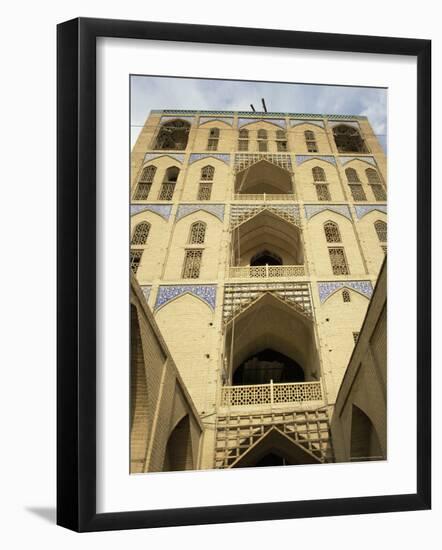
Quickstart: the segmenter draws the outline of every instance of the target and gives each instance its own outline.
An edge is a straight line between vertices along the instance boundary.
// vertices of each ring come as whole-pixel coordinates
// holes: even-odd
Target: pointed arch
[[[330,220],[328,220],[323,224],[325,237],[327,243],[341,243],[342,241],[340,232],[338,224]]]
[[[143,168],[134,192],[133,197],[134,200],[147,200],[149,195],[154,178],[157,169],[154,165],[150,165],[142,167]]]
[[[359,407],[354,404],[352,405],[351,428],[350,453],[350,461],[361,461],[384,458],[379,438],[373,423],[367,414]]]
[[[190,124],[188,121],[181,119],[174,119],[172,120],[168,120],[162,124],[159,131],[154,145],[154,149],[171,150],[184,150],[187,146],[190,129]]]
[[[387,224],[385,221],[381,220],[376,220],[374,224],[374,225],[379,241],[383,243],[388,241],[387,240]]]
[[[205,240],[206,228],[206,222],[198,221],[191,224],[188,241],[188,244],[203,244]]]
[[[349,167],[345,169],[345,173],[347,178],[348,183],[360,183],[360,179],[358,173],[356,169],[351,167]]]
[[[151,226],[147,221],[142,221],[136,225],[133,231],[131,241],[131,245],[145,245],[147,241],[149,234]]]
[[[344,124],[339,124],[333,128],[333,135],[335,143],[339,153],[368,153],[367,147],[358,129],[352,126]]]
[[[318,182],[325,182],[326,180],[326,176],[325,171],[322,167],[318,166],[314,166],[313,168],[312,166],[312,171],[313,181]]]
[[[342,292],[342,298],[344,303],[352,302],[351,301],[350,292],[346,289],[345,288]]]
[[[369,184],[381,184],[381,180],[378,171],[371,167],[364,170]]]
[[[200,180],[203,181],[211,181],[214,179],[215,169],[212,165],[207,165],[203,167],[202,166],[201,171]]]
[[[235,184],[235,192],[238,194],[261,194],[265,193],[272,194],[288,194],[293,193],[293,187],[291,175],[289,171],[265,159],[261,159],[237,173]]]
[[[172,431],[167,442],[163,467],[163,471],[178,471],[189,470],[194,469],[191,437],[190,422],[189,415],[185,415],[177,424]]]

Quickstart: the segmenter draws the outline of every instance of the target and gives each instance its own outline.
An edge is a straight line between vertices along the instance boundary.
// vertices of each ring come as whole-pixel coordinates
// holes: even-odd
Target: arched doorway
[[[369,417],[360,408],[353,404],[352,408],[351,431],[350,456],[350,461],[382,460],[384,457],[376,430]]]
[[[282,258],[278,255],[267,250],[262,251],[256,254],[251,258],[250,265],[253,266],[278,265],[283,265]]]
[[[233,385],[244,385],[267,384],[271,381],[278,383],[303,382],[305,378],[304,370],[295,360],[283,354],[272,349],[266,349],[254,354],[239,365],[233,374]]]
[[[293,194],[293,186],[290,172],[266,160],[261,160],[239,172],[236,177],[235,188],[235,192],[240,195],[243,194]]]
[[[169,437],[166,449],[163,467],[163,471],[180,471],[193,469],[193,456],[192,452],[189,415],[185,415],[178,423],[173,430]]]
[[[130,438],[131,470],[132,473],[138,473],[143,471],[147,446],[148,422],[148,395],[145,365],[137,309],[132,303],[130,309],[130,320],[131,324],[130,339],[131,346],[130,363],[130,426],[131,434]]]
[[[155,142],[155,149],[168,150],[184,150],[187,146],[188,139],[190,128],[190,123],[184,120],[177,119],[175,120],[165,122],[161,127]]]

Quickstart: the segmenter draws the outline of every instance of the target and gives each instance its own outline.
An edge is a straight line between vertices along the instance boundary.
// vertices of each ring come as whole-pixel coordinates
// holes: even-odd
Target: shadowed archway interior
[[[275,383],[304,382],[305,378],[304,372],[301,366],[295,361],[289,357],[272,349],[266,349],[255,354],[244,361],[235,371],[233,375],[233,385],[269,384],[271,380]]]

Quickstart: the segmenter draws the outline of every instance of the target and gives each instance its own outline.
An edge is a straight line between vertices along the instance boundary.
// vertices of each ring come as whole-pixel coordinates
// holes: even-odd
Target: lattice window
[[[130,251],[130,266],[133,272],[136,273],[139,267],[143,253],[143,249],[134,249]]]
[[[182,278],[189,278],[194,279],[199,277],[201,265],[202,258],[202,254],[203,250],[199,249],[194,249],[190,250],[186,250],[185,255]]]
[[[355,332],[351,333],[353,334],[353,339],[355,344],[356,344],[359,338],[359,336],[360,332]]]
[[[220,132],[218,128],[211,128],[209,132],[209,137],[207,146],[207,150],[214,151],[218,149],[219,138]]]
[[[215,178],[214,177],[215,170],[213,166],[206,166],[201,169],[201,181],[211,181]]]
[[[246,151],[248,150],[249,136],[248,130],[244,129],[243,129],[239,131],[238,151]]]
[[[358,175],[357,171],[353,168],[347,168],[345,171],[347,179],[349,183],[360,183],[359,175]]]
[[[277,151],[282,152],[287,151],[287,141],[286,132],[283,130],[277,130],[276,133],[276,139]]]
[[[175,187],[175,183],[166,183],[166,182],[162,184],[160,192],[158,199],[161,200],[172,200],[172,199],[174,192]]]
[[[346,260],[344,250],[343,248],[328,248],[332,269],[334,275],[348,275],[349,271]]]
[[[132,236],[131,243],[133,245],[145,245],[149,234],[150,228],[150,224],[147,222],[140,222],[135,228]]]
[[[202,181],[199,185],[198,194],[197,200],[210,200],[211,196],[212,188],[212,183],[204,183]]]
[[[387,255],[387,246],[383,245],[381,247],[383,251],[384,255]]]
[[[374,224],[374,225],[378,238],[380,242],[387,242],[387,225],[384,221],[380,220],[377,220]]]
[[[313,131],[308,130],[304,132],[304,135],[306,143],[307,151],[310,152],[318,152],[318,149],[316,140],[315,135]]]
[[[369,183],[376,184],[381,183],[381,181],[378,173],[375,169],[371,168],[367,168],[365,171],[367,178]]]
[[[258,150],[262,152],[263,151],[267,151],[268,149],[267,136],[268,135],[266,130],[262,129],[260,129],[257,134],[258,142]]]
[[[336,145],[340,153],[367,153],[368,150],[358,130],[351,126],[342,124],[337,126],[333,130],[333,134]]]
[[[156,167],[152,166],[148,166],[143,168],[143,169],[133,196],[134,200],[146,200],[148,197],[154,177],[156,171]]]
[[[332,243],[337,242],[341,242],[341,237],[338,225],[335,223],[331,221],[324,223],[324,231],[326,239],[327,242]]]
[[[317,198],[320,201],[330,201],[331,197],[328,186],[327,184],[323,184],[317,183],[316,185],[315,183]]]
[[[349,187],[354,201],[365,201],[367,200],[364,189],[363,188],[361,184],[349,184]]]
[[[325,182],[326,180],[326,176],[325,172],[323,168],[318,166],[316,166],[312,168],[312,174],[314,183],[315,182]]]
[[[343,290],[342,293],[342,298],[345,303],[351,302],[350,292],[347,290]]]
[[[204,243],[205,237],[206,228],[206,224],[202,222],[196,222],[191,225],[188,243],[191,244],[200,244]]]
[[[161,187],[158,199],[161,200],[172,200],[173,195],[175,187],[178,178],[179,172],[179,168],[172,166],[167,169],[163,183]]]
[[[387,200],[387,196],[385,190],[382,185],[383,184],[371,184],[371,188],[376,201],[385,201]]]

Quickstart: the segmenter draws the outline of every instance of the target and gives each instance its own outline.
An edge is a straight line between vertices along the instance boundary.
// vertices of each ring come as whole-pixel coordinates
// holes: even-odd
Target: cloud
[[[156,109],[220,110],[243,111],[251,111],[250,104],[254,104],[256,110],[262,110],[260,99],[264,96],[268,111],[279,112],[337,114],[346,114],[367,116],[382,145],[386,148],[387,134],[387,89],[377,88],[261,82],[141,76],[133,76],[131,80],[131,136],[134,143],[151,110]]]

